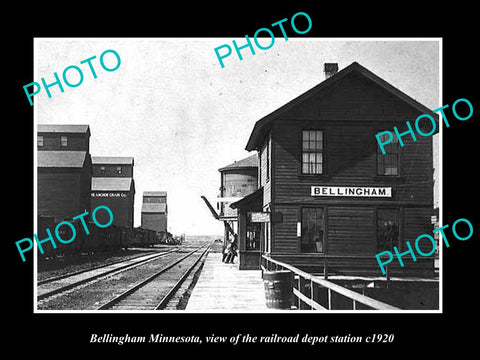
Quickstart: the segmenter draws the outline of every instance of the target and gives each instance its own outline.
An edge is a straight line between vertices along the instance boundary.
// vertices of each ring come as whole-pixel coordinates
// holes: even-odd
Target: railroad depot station
[[[430,114],[438,123],[438,117],[429,109],[382,79],[355,61],[340,71],[335,63],[325,64],[325,80],[314,87],[256,122],[244,148],[255,155],[220,169],[221,179],[221,191],[218,200],[220,213],[205,199],[214,216],[225,224],[225,244],[238,237],[239,270],[282,268],[278,263],[286,264],[302,271],[350,288],[363,288],[365,293],[380,294],[381,290],[367,289],[373,287],[422,288],[422,301],[433,308],[438,308],[438,275],[434,255],[413,260],[410,254],[403,257],[404,267],[394,261],[388,265],[387,277],[381,273],[375,254],[396,246],[401,253],[407,251],[405,241],[414,239],[421,234],[432,232],[438,212],[434,205],[433,137],[418,137],[415,143],[410,135],[402,136],[403,148],[396,138],[386,146],[386,155],[382,154],[375,137],[377,133],[397,127],[400,133],[407,131],[405,120],[415,120],[420,114]],[[425,244],[425,254],[431,250],[431,244]],[[258,163],[256,174],[252,169]],[[235,194],[235,189],[245,190]],[[252,183],[256,175],[256,186]]]

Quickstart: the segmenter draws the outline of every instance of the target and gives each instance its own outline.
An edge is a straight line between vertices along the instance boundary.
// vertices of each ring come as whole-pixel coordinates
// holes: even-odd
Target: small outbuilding
[[[144,191],[143,196],[143,200],[141,212],[141,228],[146,229],[154,230],[160,232],[167,232],[167,218],[168,214],[167,201],[167,192],[163,191]]]

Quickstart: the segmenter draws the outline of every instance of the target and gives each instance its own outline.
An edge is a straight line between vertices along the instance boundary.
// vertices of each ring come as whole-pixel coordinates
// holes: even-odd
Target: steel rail
[[[161,269],[161,270],[138,283],[124,292],[110,300],[104,304],[97,308],[97,310],[106,310],[110,308],[128,296],[144,286],[149,283],[157,277],[181,262],[185,259],[192,255],[196,252],[204,247],[205,245],[197,248],[179,259],[176,260],[172,263]]]
[[[171,298],[172,298],[186,279],[195,267],[210,249],[212,245],[209,245],[194,263],[194,264],[187,269],[187,270],[177,282],[162,299],[154,309],[155,310],[161,310],[166,307]]]
[[[100,273],[90,277],[85,278],[75,282],[46,292],[42,294],[37,296],[37,301],[42,300],[57,294],[61,293],[102,277],[108,275],[118,272],[119,273],[137,267],[141,265],[157,259],[170,253],[178,251],[178,248],[170,251],[160,253],[147,259],[140,260],[135,262]],[[61,279],[56,280],[63,280],[69,277],[79,275],[85,271],[82,271],[77,274],[68,276]],[[109,264],[105,266],[110,266],[115,264]],[[89,270],[95,270],[99,268],[97,268]],[[132,259],[123,261],[126,262]],[[122,263],[118,262],[117,264]]]
[[[154,255],[154,251],[150,252],[147,252],[143,254],[136,256],[135,255],[130,258],[110,263],[100,265],[64,274],[56,276],[51,277],[37,282],[37,286],[68,278],[74,276],[79,275],[86,272],[100,269],[106,267],[118,264],[150,255]],[[158,254],[163,254],[172,252],[177,250],[176,248],[171,250],[157,253]]]

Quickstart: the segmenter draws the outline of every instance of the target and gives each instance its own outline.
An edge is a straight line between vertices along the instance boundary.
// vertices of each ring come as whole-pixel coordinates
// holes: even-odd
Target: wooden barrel
[[[293,274],[289,271],[282,270],[284,271],[263,271],[263,277],[266,300],[266,304],[268,308],[279,309],[290,309],[292,303],[293,291]]]

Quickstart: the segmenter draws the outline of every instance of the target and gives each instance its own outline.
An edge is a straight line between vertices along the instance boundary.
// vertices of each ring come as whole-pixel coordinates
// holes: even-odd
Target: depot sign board
[[[249,212],[248,215],[251,223],[268,223],[270,222],[275,223],[279,223],[283,222],[283,214],[279,212]]]
[[[325,186],[311,186],[311,196],[325,196],[340,197],[344,196],[365,197],[392,197],[392,187],[347,187]]]

